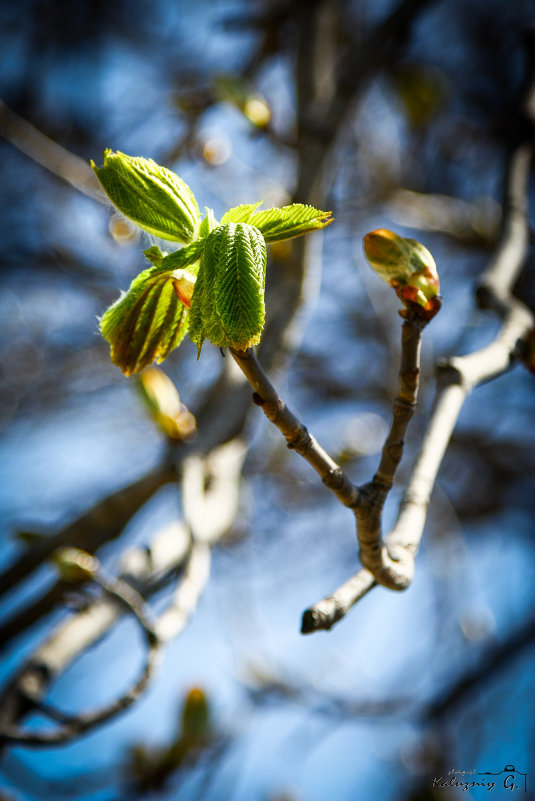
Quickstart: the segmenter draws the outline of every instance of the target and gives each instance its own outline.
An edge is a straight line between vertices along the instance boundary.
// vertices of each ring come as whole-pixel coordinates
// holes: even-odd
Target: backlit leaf
[[[228,346],[243,350],[259,341],[265,318],[264,296],[266,257],[266,250],[263,237],[256,228],[248,224],[231,222],[217,228],[207,237],[192,300],[190,316],[189,336],[198,345],[199,354],[205,337],[216,346],[223,347]]]
[[[221,225],[230,222],[236,222],[250,223],[253,215],[257,208],[261,205],[262,201],[251,204],[243,204],[232,208],[227,211],[222,218]]]
[[[202,243],[195,243],[168,256],[158,256],[157,249],[151,247],[146,254],[150,260],[156,261],[156,265],[140,273],[132,283],[127,293],[123,294],[105,313],[100,322],[101,332],[110,345],[112,361],[127,375],[138,372],[155,361],[161,362],[181,341],[187,329],[188,311],[179,299],[175,284],[184,278],[184,267],[198,258]]]
[[[159,165],[151,159],[128,156],[120,152],[114,153],[110,150],[105,150],[103,167],[97,167],[93,161],[91,165],[110,200],[124,215],[148,232],[164,239],[186,243],[191,242],[196,236],[200,215],[196,200],[189,187],[172,171]]]
[[[259,229],[264,236],[267,243],[291,238],[319,229],[323,228],[332,222],[331,212],[322,211],[308,205],[300,204],[293,204],[279,208],[274,208],[256,213],[250,218],[249,223]]]

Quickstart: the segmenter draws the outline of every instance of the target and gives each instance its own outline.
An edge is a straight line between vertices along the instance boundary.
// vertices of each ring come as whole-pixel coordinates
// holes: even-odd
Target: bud
[[[140,395],[147,408],[151,417],[166,435],[174,439],[184,439],[196,431],[196,421],[185,405],[181,403],[179,394],[174,384],[162,370],[155,367],[151,367],[144,370],[139,376],[137,387]]]
[[[172,273],[173,279],[173,285],[175,293],[183,305],[187,308],[191,308],[191,301],[195,285],[196,278],[193,274],[186,270],[177,270]]]
[[[198,687],[194,687],[187,693],[182,712],[181,739],[187,742],[198,742],[206,739],[209,733],[210,715],[210,710],[208,700],[204,691]]]
[[[91,165],[107,195],[120,212],[147,232],[167,240],[189,243],[196,237],[200,214],[195,198],[189,187],[173,172],[149,159],[128,156],[120,152],[114,153],[109,149],[104,152],[104,162],[102,167],[97,167],[92,160]]]
[[[65,581],[76,583],[94,578],[100,569],[100,565],[99,560],[84,550],[72,547],[64,547],[55,551],[52,558],[59,572],[60,578]]]
[[[414,315],[430,320],[439,311],[441,304],[439,293],[439,278],[435,262],[429,251],[420,243],[413,239],[405,238],[385,229],[379,229],[364,236],[364,253],[369,264],[382,279],[391,285],[406,308]],[[405,310],[403,317],[408,314]]]

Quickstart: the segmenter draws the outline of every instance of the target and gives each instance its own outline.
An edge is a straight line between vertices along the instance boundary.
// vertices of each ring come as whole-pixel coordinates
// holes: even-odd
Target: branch
[[[505,205],[501,236],[497,251],[482,279],[482,290],[475,293],[485,298],[488,306],[498,311],[503,320],[500,330],[491,344],[468,355],[450,358],[439,365],[435,403],[419,454],[402,499],[396,524],[385,540],[385,545],[391,557],[405,570],[406,586],[410,584],[414,567],[414,560],[424,529],[430,497],[439,469],[464,402],[471,391],[479,385],[495,378],[511,369],[520,356],[522,345],[535,326],[535,316],[519,301],[510,294],[511,288],[519,273],[526,257],[528,237],[527,203],[520,201],[527,191],[527,172],[530,166],[524,155],[526,144],[520,144],[512,153],[508,163],[505,182],[510,202]],[[303,634],[330,628],[348,612],[375,584],[370,573],[364,568],[330,596],[304,612],[302,627]]]
[[[80,612],[57,625],[49,637],[28,659],[11,679],[0,697],[0,741],[11,739],[5,733],[22,732],[16,725],[19,720],[39,706],[51,683],[74,661],[90,647],[102,638],[115,624],[122,613],[121,606],[129,606],[139,619],[147,618],[143,602],[138,600],[140,595],[133,595],[133,584],[138,588],[138,593],[148,595],[160,588],[187,560],[186,576],[191,567],[193,549],[185,527],[175,523],[165,527],[154,538],[149,547],[134,547],[123,555],[121,578],[131,585],[125,594],[123,582],[115,586],[121,599],[120,604],[108,597],[92,601]],[[156,655],[149,650],[144,675],[130,693],[140,695],[146,687],[153,669]],[[149,622],[146,626],[146,632],[158,627],[158,620],[155,627]],[[118,706],[112,714],[119,712],[124,707]],[[69,739],[77,735],[77,731],[70,735]]]
[[[267,418],[279,429],[286,439],[288,447],[301,455],[316,471],[325,485],[329,488],[344,505],[353,508],[359,504],[360,500],[359,490],[286,405],[279,396],[258,362],[254,350],[250,348],[245,351],[229,349],[234,359],[244,374],[254,391],[253,398],[254,403],[262,408]]]
[[[22,684],[22,689],[28,701],[33,702],[35,708],[42,711],[61,725],[54,729],[43,731],[29,731],[17,726],[9,726],[0,731],[0,741],[21,744],[28,746],[45,746],[67,742],[111,718],[132,705],[141,696],[153,676],[162,641],[157,635],[151,621],[144,601],[134,588],[123,581],[99,572],[94,578],[96,582],[112,600],[117,601],[135,616],[140,624],[147,643],[147,654],[144,667],[140,676],[124,694],[112,702],[100,708],[73,716],[68,715],[46,704],[40,705],[40,688],[30,681]]]
[[[15,586],[43,563],[57,549],[66,546],[78,547],[93,553],[106,543],[119,536],[127,523],[146,501],[162,486],[176,479],[176,472],[172,469],[165,467],[153,471],[134,483],[114,493],[98,503],[80,517],[55,534],[43,538],[32,546],[12,565],[0,575],[0,596]],[[53,610],[62,599],[69,585],[59,579],[47,592],[33,600],[29,606],[24,607],[6,620],[0,626],[0,645],[5,644]]]
[[[362,488],[362,494],[365,499],[356,512],[357,520],[357,533],[360,546],[360,558],[363,566],[373,574],[377,582],[392,589],[405,589],[413,575],[406,560],[393,559],[382,539],[382,511],[388,494],[393,485],[396,471],[402,457],[406,431],[416,406],[419,386],[421,333],[426,323],[422,318],[410,317],[404,320],[402,328],[401,363],[399,377],[399,390],[394,402],[392,425],[384,445],[379,467],[371,482]]]
[[[56,143],[10,109],[4,102],[0,99],[0,134],[21,151],[53,173],[70,184],[83,193],[104,204],[108,203],[92,170],[87,162]]]

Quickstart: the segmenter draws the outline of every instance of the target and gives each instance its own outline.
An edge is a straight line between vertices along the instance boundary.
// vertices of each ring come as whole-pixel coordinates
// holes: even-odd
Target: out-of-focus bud
[[[109,224],[109,231],[114,240],[118,245],[125,246],[135,243],[139,240],[140,234],[140,229],[121,216],[116,214],[111,217]]]
[[[160,369],[156,367],[147,368],[140,373],[137,385],[141,397],[151,417],[167,436],[180,440],[190,436],[196,431],[196,421],[185,405],[181,403],[179,393],[170,378]]]
[[[198,205],[190,188],[172,171],[159,165],[151,159],[132,157],[120,152],[115,153],[108,149],[104,153],[103,166],[98,168],[93,161],[91,165],[106,193],[114,205],[127,217],[143,229],[150,233],[167,240],[189,243],[195,238],[200,220]]]
[[[210,731],[210,709],[208,699],[205,692],[200,687],[194,687],[187,692],[182,711],[181,732],[181,738],[184,742],[191,743],[199,743],[208,738]]]
[[[94,578],[98,572],[100,565],[99,560],[84,550],[72,547],[67,547],[56,550],[51,558],[58,570],[61,579],[67,581],[75,583],[88,580]]]
[[[215,88],[216,96],[221,100],[229,102],[238,108],[255,127],[260,128],[264,128],[269,124],[271,117],[271,111],[269,105],[263,96],[249,86],[240,76],[225,74],[216,77],[215,82]]]
[[[413,315],[429,321],[441,308],[441,299],[439,293],[439,278],[435,262],[429,251],[420,243],[413,239],[402,237],[386,229],[379,229],[367,234],[364,238],[364,253],[369,264],[382,279],[393,287],[405,307],[402,316]]]

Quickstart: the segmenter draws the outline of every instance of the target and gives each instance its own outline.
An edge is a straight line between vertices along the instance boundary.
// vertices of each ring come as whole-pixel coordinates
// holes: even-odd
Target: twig
[[[252,348],[245,351],[230,350],[233,357],[242,370],[254,391],[253,401],[263,409],[265,415],[284,434],[289,447],[301,455],[316,471],[324,483],[342,503],[352,509],[356,518],[361,562],[374,575],[374,580],[392,589],[403,589],[410,583],[411,571],[399,551],[395,560],[381,538],[381,526],[382,510],[389,491],[392,487],[396,470],[402,457],[405,433],[415,407],[418,394],[421,333],[426,323],[423,319],[410,315],[404,321],[402,328],[402,351],[399,390],[395,400],[392,425],[384,446],[380,465],[372,481],[360,488],[354,485],[342,470],[284,403],[262,369]],[[333,607],[329,599],[330,614],[325,617],[325,610],[315,611],[319,618],[327,620],[337,619],[341,609],[345,608],[345,601],[336,602]],[[307,629],[313,624],[308,620],[303,624]],[[344,591],[344,599],[353,596]],[[370,582],[365,578],[364,587]],[[363,583],[359,580],[359,589]]]
[[[45,746],[70,741],[83,733],[113,717],[133,704],[145,690],[154,673],[162,642],[158,636],[150,619],[146,605],[141,597],[132,586],[121,580],[99,572],[94,579],[107,595],[119,602],[136,617],[144,633],[148,649],[145,664],[140,676],[126,692],[111,703],[92,711],[81,713],[71,717],[47,704],[43,708],[46,714],[62,724],[56,728],[42,732],[26,730],[18,726],[10,726],[0,731],[0,740],[30,746]],[[28,699],[32,701],[31,683],[25,693]],[[35,702],[36,709],[40,706],[40,694],[38,690]]]
[[[505,183],[510,201],[505,203],[501,237],[496,254],[482,277],[482,289],[475,292],[479,298],[484,297],[486,305],[497,311],[503,319],[501,328],[493,342],[487,346],[468,355],[449,359],[439,365],[436,399],[423,443],[402,499],[396,524],[384,541],[391,558],[397,560],[406,572],[407,587],[412,579],[414,560],[424,529],[430,497],[439,469],[462,407],[469,393],[479,385],[508,371],[519,358],[522,343],[533,329],[535,324],[534,315],[519,301],[510,295],[511,288],[519,273],[526,257],[528,223],[526,202],[522,200],[527,188],[527,173],[529,165],[524,156],[525,144],[520,144],[512,153],[508,163]],[[306,610],[303,616],[303,634],[330,628],[375,585],[368,571],[362,570],[329,597]]]
[[[10,109],[4,102],[0,99],[0,133],[21,151],[53,173],[67,182],[83,193],[104,204],[108,202],[89,164],[82,159],[56,143]]]
[[[177,479],[175,469],[164,467],[151,472],[139,480],[102,500],[77,519],[53,535],[47,536],[27,550],[18,560],[0,575],[0,595],[8,591],[43,563],[56,549],[66,546],[80,547],[90,552],[95,552],[105,543],[119,536],[129,520],[150,497],[163,485]],[[50,612],[62,600],[69,585],[59,579],[47,592],[33,600],[31,604],[22,608],[4,621],[0,626],[0,644],[4,645]]]
[[[0,743],[4,732],[17,731],[16,723],[27,714],[37,708],[41,708],[42,700],[49,686],[71,663],[108,632],[116,622],[122,611],[117,603],[109,598],[102,598],[89,603],[83,610],[58,625],[47,640],[28,659],[6,686],[0,698]],[[136,584],[140,591],[149,594],[159,588],[184,562],[187,557],[191,562],[191,552],[184,540],[189,539],[185,527],[174,524],[161,530],[148,548],[135,547],[126,553],[122,560],[123,568],[122,577]],[[139,696],[147,684],[142,678],[136,688],[132,688]],[[145,670],[152,672],[154,657],[149,654]],[[141,611],[141,617],[145,616],[144,607],[135,602],[135,613]],[[154,627],[150,621],[146,627],[147,632]],[[47,707],[45,712],[51,715],[51,709]],[[121,711],[121,706],[114,713]],[[130,601],[126,599],[126,607]]]
[[[230,350],[232,356],[243,372],[254,391],[253,398],[254,403],[260,406],[268,419],[279,429],[286,439],[289,448],[300,454],[316,471],[325,485],[329,488],[344,505],[354,509],[360,502],[359,490],[286,405],[282,400],[262,369],[252,348],[245,351]]]
[[[388,493],[393,486],[395,474],[403,454],[405,433],[416,407],[419,384],[421,334],[426,322],[419,317],[410,317],[404,321],[402,328],[402,339],[401,362],[399,377],[399,390],[394,402],[392,425],[384,445],[379,467],[371,482],[362,488],[363,501],[356,511],[357,523],[357,534],[360,546],[360,558],[362,563],[374,576],[376,581],[392,589],[405,589],[410,574],[405,563],[393,559],[382,540],[382,512]]]

